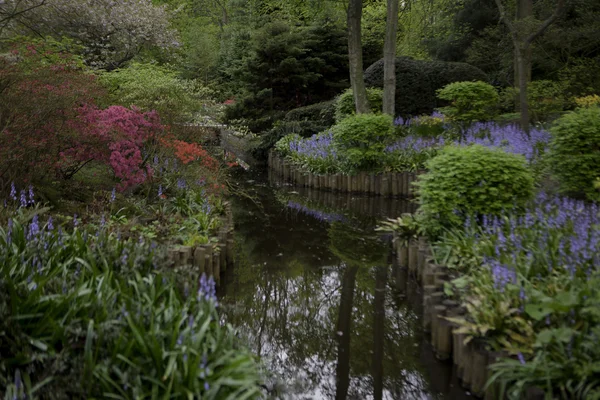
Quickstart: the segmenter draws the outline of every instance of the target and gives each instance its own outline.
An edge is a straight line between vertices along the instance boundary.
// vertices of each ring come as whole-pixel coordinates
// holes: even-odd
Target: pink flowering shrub
[[[83,139],[79,146],[63,153],[63,159],[79,161],[92,158],[96,160],[106,162],[112,169],[116,177],[120,179],[119,190],[124,190],[142,183],[152,175],[152,169],[143,156],[142,151],[145,145],[153,141],[164,129],[156,112],[149,112],[143,113],[135,108],[131,109],[120,106],[112,106],[106,109],[88,108],[84,110],[79,121],[79,131]],[[87,144],[91,144],[88,149]]]

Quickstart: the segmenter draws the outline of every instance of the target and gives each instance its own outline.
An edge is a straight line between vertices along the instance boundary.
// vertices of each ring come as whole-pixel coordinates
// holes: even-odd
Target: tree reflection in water
[[[326,211],[305,212],[306,205],[287,208],[288,200],[278,201],[272,188],[253,186],[258,202],[240,198],[234,202],[237,253],[235,269],[229,271],[221,289],[221,302],[227,320],[235,325],[274,375],[269,385],[272,397],[290,399],[435,399],[449,398],[431,388],[426,367],[421,360],[421,335],[419,318],[409,303],[410,297],[394,289],[398,279],[397,269],[392,273],[388,258],[388,247],[374,235],[375,220],[346,213],[344,219],[319,220],[314,216]],[[446,366],[437,366],[447,371]]]

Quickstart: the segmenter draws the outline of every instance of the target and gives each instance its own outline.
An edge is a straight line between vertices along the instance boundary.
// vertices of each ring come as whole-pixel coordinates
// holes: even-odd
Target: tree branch
[[[498,8],[500,15],[501,19],[507,26],[510,32],[512,33],[516,32],[515,28],[510,19],[506,16],[506,11],[502,3],[502,0],[495,0],[495,2]]]
[[[17,6],[15,6],[15,8],[12,13],[0,20],[0,24],[10,19],[15,18],[15,17],[30,11],[34,9],[44,5],[46,1],[47,0],[41,0],[41,3],[32,6],[26,9],[16,12]]]
[[[524,44],[526,46],[528,46],[548,28],[562,13],[564,9],[565,3],[566,5],[566,0],[558,0],[556,8],[553,14],[549,18],[544,21],[537,31],[533,33],[525,39]],[[495,1],[501,1],[497,0]]]

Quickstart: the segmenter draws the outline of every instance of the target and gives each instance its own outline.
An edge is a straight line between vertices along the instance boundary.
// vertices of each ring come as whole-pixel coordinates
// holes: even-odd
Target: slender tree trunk
[[[524,131],[529,132],[530,121],[529,120],[529,112],[527,91],[528,85],[527,72],[527,68],[531,68],[531,64],[527,64],[527,60],[525,55],[526,51],[531,49],[528,45],[525,49],[520,48],[520,43],[515,43],[515,53],[517,61],[518,76],[519,80],[518,83],[519,91],[520,123],[521,127]]]
[[[345,271],[342,280],[342,288],[336,333],[336,337],[338,341],[338,357],[336,371],[336,400],[345,400],[347,396],[350,380],[350,339],[351,331],[352,313],[356,275],[358,270],[358,266],[348,266]]]
[[[370,112],[363,75],[363,58],[362,53],[361,30],[362,6],[362,0],[349,0],[347,16],[348,34],[349,67],[350,73],[350,80],[355,102],[356,112],[358,114]]]
[[[397,32],[398,24],[398,14],[399,0],[387,0],[387,11],[386,32],[384,46],[384,81],[383,104],[383,113],[395,117],[395,99],[396,77],[395,65]]]
[[[533,0],[518,0],[517,4],[515,24],[517,27],[525,19],[533,17]],[[521,54],[523,58],[527,83],[531,81],[532,57],[532,51],[530,45],[526,49],[521,47]],[[515,87],[519,87],[520,81],[519,63],[516,50],[515,48],[514,61],[514,70],[515,78],[514,83]],[[525,33],[519,32],[519,42],[523,44],[524,38],[522,37]]]

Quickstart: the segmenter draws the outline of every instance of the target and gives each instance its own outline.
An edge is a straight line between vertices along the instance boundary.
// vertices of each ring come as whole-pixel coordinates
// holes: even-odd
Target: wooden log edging
[[[431,256],[431,247],[425,238],[404,242],[395,236],[394,248],[399,268],[404,269],[422,286],[423,328],[431,344],[436,357],[441,360],[451,360],[455,367],[457,376],[463,388],[470,391],[474,396],[487,400],[500,400],[498,385],[491,385],[486,389],[486,384],[492,374],[489,367],[508,354],[496,352],[486,349],[483,343],[473,340],[465,344],[466,334],[456,332],[458,326],[447,319],[449,317],[460,317],[465,315],[467,311],[460,303],[448,298],[444,292],[444,285],[452,279],[446,266],[436,264]],[[539,392],[529,389],[525,400],[533,400],[538,398]]]
[[[193,247],[180,245],[174,245],[168,248],[168,258],[170,267],[190,266],[198,269],[199,275],[203,273],[210,277],[212,276],[218,287],[220,284],[221,275],[229,268],[233,266],[234,259],[233,258],[234,245],[233,234],[233,221],[231,207],[230,203],[225,203],[225,215],[220,217],[221,225],[217,234],[218,241]]]
[[[345,175],[341,174],[327,175],[319,175],[306,172],[295,165],[283,159],[276,154],[274,150],[270,150],[268,156],[268,166],[270,172],[278,176],[285,182],[289,182],[295,185],[329,191],[359,193],[385,197],[404,197],[402,198],[414,197],[414,188],[413,184],[416,180],[418,173],[406,172],[374,174],[368,173],[360,173],[356,175]]]

